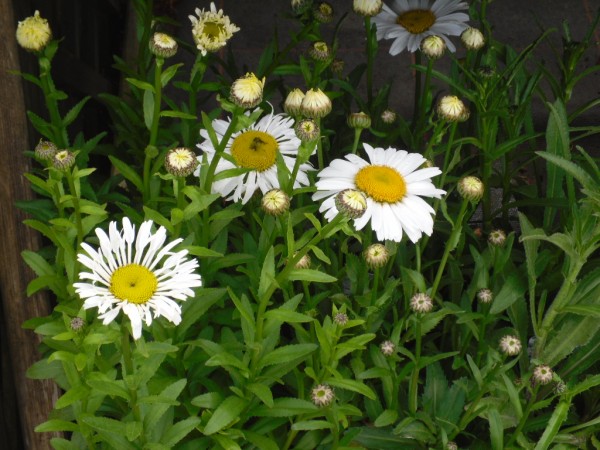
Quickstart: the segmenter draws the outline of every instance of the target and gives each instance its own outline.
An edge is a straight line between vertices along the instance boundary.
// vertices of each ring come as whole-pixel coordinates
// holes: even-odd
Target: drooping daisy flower
[[[293,126],[293,119],[282,114],[275,115],[271,113],[263,117],[246,129],[233,133],[225,148],[225,153],[231,156],[231,161],[222,157],[217,164],[215,175],[230,169],[241,168],[248,170],[244,173],[215,181],[212,185],[212,192],[220,194],[230,200],[237,201],[241,200],[243,204],[247,203],[258,188],[264,194],[275,188],[280,188],[277,172],[276,160],[279,153],[291,173],[294,167],[299,147],[301,143],[295,133]],[[204,141],[197,146],[206,154],[208,165],[215,156],[215,149],[210,141],[207,130],[201,130],[200,134]],[[313,169],[309,163],[302,163],[299,167],[294,184],[295,188],[308,185],[309,181],[305,171]],[[228,121],[216,119],[212,125],[218,140],[222,140],[229,125]],[[199,169],[194,173],[199,176]]]
[[[227,42],[239,28],[235,24],[231,23],[229,17],[223,14],[223,9],[217,10],[213,1],[210,5],[210,11],[201,10],[198,8],[194,9],[198,17],[192,15],[188,16],[192,24],[192,35],[197,48],[204,57],[209,52],[215,52],[225,46]]]
[[[181,322],[181,308],[174,300],[184,301],[195,294],[191,288],[201,286],[201,276],[194,273],[198,265],[196,259],[187,260],[187,251],[171,252],[172,248],[183,240],[177,239],[165,245],[166,231],[164,227],[160,227],[155,233],[151,232],[153,221],[146,221],[140,227],[136,235],[135,228],[128,219],[124,217],[122,231],[118,231],[116,222],[110,222],[108,236],[100,227],[95,230],[101,246],[97,250],[86,243],[81,244],[85,253],[78,254],[78,261],[90,271],[79,272],[79,279],[92,281],[74,283],[75,290],[84,301],[84,309],[97,308],[105,325],[113,321],[121,310],[131,321],[133,338],[138,339],[141,335],[143,321],[149,326],[154,318],[162,316],[176,325]]]
[[[468,4],[459,0],[435,0],[431,6],[429,0],[394,0],[391,7],[384,4],[381,13],[374,17],[373,21],[377,27],[377,39],[395,39],[389,51],[390,55],[397,55],[405,49],[414,53],[419,47],[424,38],[431,35],[437,35],[444,39],[449,50],[454,52],[456,48],[447,36],[459,36],[467,27],[466,23],[469,19],[468,15],[457,11],[468,9]]]
[[[313,200],[327,199],[320,206],[320,211],[325,211],[325,219],[332,220],[338,213],[335,201],[336,194],[345,189],[357,189],[363,192],[367,198],[367,207],[364,215],[354,220],[355,229],[360,230],[370,221],[371,227],[376,233],[378,240],[401,241],[404,231],[412,242],[417,242],[423,234],[431,235],[433,228],[433,218],[434,210],[420,196],[440,198],[446,192],[435,188],[430,179],[441,173],[440,169],[433,167],[419,169],[426,160],[422,155],[391,148],[374,148],[365,143],[364,147],[368,155],[370,162],[352,154],[346,155],[346,160],[337,159],[318,174],[319,180],[316,184],[317,191],[313,196]]]

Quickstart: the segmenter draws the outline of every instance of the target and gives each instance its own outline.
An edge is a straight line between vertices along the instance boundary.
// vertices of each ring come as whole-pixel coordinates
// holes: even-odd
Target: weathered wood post
[[[48,315],[50,311],[48,299],[41,294],[26,298],[26,286],[32,275],[19,256],[24,249],[34,250],[39,247],[39,236],[21,223],[26,216],[14,206],[14,201],[32,198],[32,192],[22,174],[28,170],[28,160],[22,152],[29,148],[28,140],[26,111],[21,79],[7,71],[19,70],[18,47],[15,38],[16,23],[14,18],[12,0],[0,0],[0,96],[2,115],[0,122],[0,152],[2,159],[0,166],[0,254],[2,258],[0,266],[0,294],[5,319],[3,324],[9,344],[16,393],[24,445],[26,449],[50,449],[50,433],[34,433],[35,426],[46,420],[59,391],[53,382],[26,379],[26,369],[39,359],[37,348],[39,341],[32,331],[20,327],[24,321],[33,317]]]

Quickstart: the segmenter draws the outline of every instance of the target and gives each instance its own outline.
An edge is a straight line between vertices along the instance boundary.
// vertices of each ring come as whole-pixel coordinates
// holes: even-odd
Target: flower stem
[[[415,366],[411,378],[409,386],[409,396],[408,400],[409,404],[409,410],[411,414],[415,414],[417,409],[418,401],[418,386],[420,367],[421,345],[421,328],[420,313],[415,319],[415,358],[414,362]]]
[[[123,380],[126,380],[127,376],[135,374],[130,338],[130,334],[125,324],[124,320],[121,325],[121,350],[123,359],[122,374]],[[143,421],[141,415],[141,411],[139,403],[137,401],[137,388],[129,385],[127,381],[124,382],[128,389],[130,398],[128,405],[131,409],[133,413],[134,419],[137,422],[143,427]],[[140,433],[140,440],[143,445],[145,442],[145,436],[143,428]]]
[[[449,239],[446,244],[443,255],[438,268],[430,293],[430,297],[434,300],[441,281],[450,252],[456,247],[462,231],[462,225],[467,209],[469,202],[467,199],[463,199],[457,219],[454,225]]]
[[[161,76],[164,59],[160,57],[156,57],[155,63],[154,84],[154,103],[153,108],[149,142],[145,152],[143,175],[144,198],[146,201],[150,200],[150,170],[152,161],[157,155],[158,151],[155,150],[158,136],[160,112],[162,97],[162,89]]]

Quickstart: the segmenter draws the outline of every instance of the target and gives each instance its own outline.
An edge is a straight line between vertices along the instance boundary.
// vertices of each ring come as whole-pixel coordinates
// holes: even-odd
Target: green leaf
[[[318,411],[318,408],[312,403],[306,400],[294,398],[278,398],[274,400],[274,405],[270,408],[266,406],[258,406],[252,410],[252,415],[260,417],[291,417],[303,414],[310,414]]]
[[[196,116],[191,114],[179,111],[171,110],[165,110],[160,112],[160,116],[163,117],[172,117],[184,119],[195,120],[198,118]]]
[[[490,408],[487,412],[488,419],[490,428],[490,437],[492,448],[494,450],[504,450],[503,441],[503,427],[502,420],[498,411],[496,408]]]
[[[303,323],[312,322],[316,319],[305,314],[300,313],[280,308],[267,311],[265,315],[265,319],[269,320],[273,320],[281,322],[292,323]]]
[[[246,439],[251,443],[258,449],[263,450],[279,450],[280,448],[275,441],[270,438],[258,433],[248,430],[244,430],[243,432]]]
[[[136,78],[126,78],[126,81],[130,83],[130,84],[143,90],[149,91],[150,93],[154,93],[154,86],[151,84],[147,82],[135,79]]]
[[[263,356],[260,361],[259,367],[264,367],[276,364],[286,364],[296,360],[300,360],[306,357],[315,351],[318,347],[316,344],[308,343],[306,344],[293,344],[280,347]],[[292,370],[293,366],[289,368]]]
[[[191,400],[191,404],[200,408],[210,409],[214,409],[218,407],[218,405],[222,402],[223,398],[221,394],[217,392],[210,392],[195,397]]]
[[[143,110],[144,122],[147,129],[150,131],[153,125],[154,115],[155,100],[153,92],[149,90],[146,90],[143,95]]]
[[[545,450],[549,448],[567,417],[571,403],[570,397],[560,401],[556,407],[541,437],[537,443],[534,450]]]
[[[81,111],[83,107],[91,97],[87,96],[80,101],[72,108],[70,109],[63,119],[63,124],[65,127],[72,123],[77,117]]]
[[[289,272],[288,279],[291,281],[304,281],[324,283],[329,283],[337,281],[337,278],[320,271],[312,269],[294,269]]]
[[[515,301],[519,300],[523,301],[523,296],[526,289],[526,285],[521,275],[517,272],[512,272],[507,278],[503,284],[501,290],[495,298],[490,310],[490,314],[497,314],[503,311],[512,305]]]
[[[183,63],[180,63],[172,65],[171,66],[163,70],[161,74],[161,87],[165,87],[168,83],[175,75],[180,67],[183,66]]]
[[[269,387],[264,384],[256,383],[251,383],[245,386],[249,391],[256,395],[265,405],[269,407],[273,407],[274,403],[271,391]]]
[[[375,427],[384,427],[393,425],[397,421],[398,417],[398,413],[396,410],[392,410],[386,409],[375,419],[374,424]]]
[[[347,379],[339,379],[333,378],[327,380],[327,383],[335,387],[344,389],[352,391],[360,394],[372,400],[376,400],[376,396],[372,389],[365,384],[359,381]]]
[[[109,158],[114,167],[122,174],[124,178],[131,182],[138,190],[139,192],[143,192],[144,188],[142,179],[138,173],[132,168],[124,162],[120,160],[113,156],[109,156]]]
[[[115,397],[120,397],[128,401],[130,400],[130,395],[128,390],[126,389],[122,380],[116,380],[112,379],[103,373],[97,372],[91,372],[86,379],[86,384],[96,392]]]
[[[292,430],[307,431],[313,430],[328,429],[332,429],[332,424],[325,420],[308,420],[306,421],[302,421],[296,422],[292,424]]]
[[[63,420],[57,419],[51,419],[35,427],[34,432],[52,432],[61,431],[74,432],[79,430],[79,426],[75,423]]]
[[[73,403],[89,396],[90,392],[89,388],[83,385],[79,385],[74,387],[73,387],[63,394],[55,403],[54,407],[57,409],[61,409],[73,404]]]
[[[262,300],[270,285],[275,282],[276,284],[275,274],[274,248],[271,246],[268,251],[263,262],[260,278],[258,290],[258,298]]]
[[[247,400],[236,396],[229,396],[224,400],[214,412],[204,429],[204,434],[209,435],[213,434],[225,428],[233,422],[247,406]]]
[[[170,448],[172,448],[190,433],[201,423],[201,419],[198,417],[189,417],[185,419],[176,423],[166,431],[163,435],[161,439],[161,443]]]
[[[126,423],[118,420],[104,417],[85,416],[79,419],[98,432],[104,441],[111,447],[126,450],[134,450],[135,448],[126,438]]]
[[[559,311],[562,313],[571,313],[583,316],[589,316],[597,318],[600,318],[600,306],[596,305],[573,305],[571,306],[566,306]]]
[[[28,250],[24,250],[21,254],[23,258],[29,267],[39,276],[55,276],[54,268],[39,254]]]

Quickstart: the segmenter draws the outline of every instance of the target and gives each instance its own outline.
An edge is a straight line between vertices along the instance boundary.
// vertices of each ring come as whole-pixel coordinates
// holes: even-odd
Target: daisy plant
[[[52,59],[61,49],[42,10],[21,21],[14,39],[39,66],[39,73],[22,75],[43,91],[45,109],[28,114],[37,135],[31,147],[32,169],[25,175],[38,198],[17,204],[29,215],[25,223],[43,235],[41,250],[24,250],[23,258],[36,274],[26,293],[45,292],[53,306],[51,314],[25,322],[41,337],[40,360],[27,372],[31,378],[51,380],[61,390],[36,432],[53,433],[50,444],[56,449],[271,449],[582,448],[598,447],[599,272],[600,183],[598,158],[572,143],[599,131],[583,122],[599,99],[580,106],[573,92],[579,80],[599,67],[578,72],[594,28],[580,42],[565,29],[567,46],[557,62],[564,79],[553,78],[536,54],[550,31],[518,51],[494,38],[488,18],[490,0],[357,0],[343,3],[306,0],[276,3],[286,24],[251,64],[245,62],[235,40],[249,24],[241,2],[207,3],[190,12],[180,31],[143,1],[134,0],[138,26],[135,58],[116,58],[127,87],[126,95],[100,94],[97,103],[106,106],[106,131],[88,139],[84,120],[75,136],[73,124],[87,114],[87,98],[65,109],[67,94],[55,88]],[[380,78],[377,67],[397,62],[410,57],[416,99],[411,118],[399,111],[406,92]],[[364,24],[365,52],[343,62],[347,25]],[[531,114],[546,105],[545,125]]]

